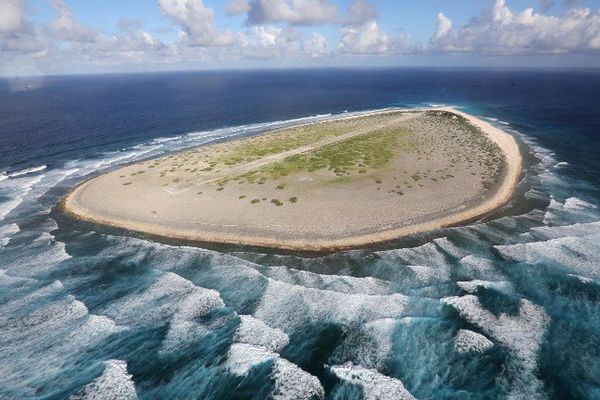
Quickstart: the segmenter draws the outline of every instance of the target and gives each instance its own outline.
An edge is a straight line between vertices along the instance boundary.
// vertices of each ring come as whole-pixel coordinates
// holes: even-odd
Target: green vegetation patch
[[[320,141],[328,138],[342,135],[358,128],[383,122],[392,118],[396,118],[399,114],[379,114],[357,118],[351,118],[334,121],[317,123],[288,128],[275,132],[246,139],[240,141],[235,148],[214,159],[213,167],[217,164],[232,166],[253,161],[263,157],[288,151]]]
[[[326,169],[332,172],[339,177],[347,176],[354,172],[369,169],[377,169],[385,166],[398,152],[410,147],[412,134],[409,130],[395,128],[389,128],[371,133],[354,137],[343,141],[324,146],[313,151],[291,156],[279,162],[271,164],[260,169],[242,175],[248,182],[264,182],[267,178],[276,179],[297,173],[310,172]]]

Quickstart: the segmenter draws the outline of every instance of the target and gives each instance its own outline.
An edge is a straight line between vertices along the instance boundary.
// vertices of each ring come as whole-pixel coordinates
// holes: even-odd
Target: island
[[[518,145],[513,137],[479,118],[452,108],[392,109],[346,116],[279,129],[250,137],[192,148],[125,166],[85,181],[67,194],[60,203],[60,209],[69,216],[80,220],[188,243],[210,243],[317,252],[357,248],[475,220],[505,205],[513,194],[521,173],[522,159]]]

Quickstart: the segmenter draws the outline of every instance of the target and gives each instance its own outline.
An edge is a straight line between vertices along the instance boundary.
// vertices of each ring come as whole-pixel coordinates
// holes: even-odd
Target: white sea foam
[[[341,324],[349,324],[353,322],[368,321],[385,318],[395,318],[401,316],[406,308],[408,298],[402,294],[380,295],[346,294],[333,291],[301,287],[270,279],[266,290],[254,313],[255,317],[265,321],[268,325],[282,329],[287,332],[291,329],[310,322],[331,322]]]
[[[181,319],[176,319],[170,322],[168,331],[162,342],[159,354],[164,355],[185,350],[194,345],[198,345],[211,331],[208,327],[201,323],[193,321]]]
[[[273,367],[271,376],[274,381],[274,386],[271,396],[273,399],[284,400],[297,400],[319,398],[324,398],[324,389],[317,378],[304,371],[296,365],[281,357],[276,353],[270,351],[262,347],[244,343],[234,343],[229,350],[226,366],[231,373],[242,376],[247,374],[251,368],[268,361],[273,361]]]
[[[223,308],[224,304],[217,291],[198,287],[191,282],[174,273],[169,272],[161,276],[145,290],[131,294],[113,303],[106,309],[105,313],[115,319],[116,323],[131,325],[150,325],[161,324],[172,317],[178,320],[191,320],[204,315],[218,308]]]
[[[424,266],[407,266],[407,268],[411,270],[415,275],[415,277],[419,282],[429,284],[435,282],[439,278],[436,268],[432,267]]]
[[[19,337],[22,339],[29,336],[35,336],[41,332],[58,328],[67,325],[75,320],[80,319],[88,315],[87,307],[81,302],[77,300],[69,294],[65,299],[53,302],[41,307],[26,315],[17,317],[13,315],[2,318],[5,322],[4,329],[4,334],[8,337],[12,336],[12,341]]]
[[[498,281],[476,280],[469,281],[457,281],[456,283],[460,288],[469,293],[475,293],[479,286],[487,289],[494,289],[503,292],[511,292],[514,290],[511,283],[507,281]]]
[[[574,210],[583,210],[596,209],[599,207],[598,206],[583,200],[576,197],[571,197],[566,199],[563,205],[564,210],[565,209]]]
[[[413,400],[415,399],[404,386],[400,380],[383,375],[377,371],[350,364],[344,364],[330,367],[331,371],[339,378],[349,383],[362,386],[365,400],[379,400],[383,399],[390,400]]]
[[[389,282],[369,277],[359,278],[350,276],[317,274],[312,272],[285,267],[268,267],[261,270],[265,276],[280,281],[301,286],[324,290],[329,290],[344,293],[358,293],[376,295],[390,294],[393,293],[393,285]]]
[[[548,195],[546,191],[539,188],[537,188],[531,187],[524,195],[524,197],[528,199],[544,201],[548,199]]]
[[[21,230],[20,229],[17,224],[11,223],[11,224],[0,226],[0,248],[4,247],[5,246],[9,243],[11,236],[19,232]]]
[[[0,305],[0,309],[3,313],[0,313],[0,322],[4,323],[6,321],[15,313],[27,305],[50,296],[58,294],[64,291],[63,283],[57,280],[40,288],[22,297],[13,298],[6,303]],[[3,275],[7,272],[3,270]]]
[[[117,400],[136,400],[137,396],[134,383],[131,376],[127,371],[127,362],[120,360],[109,360],[104,363],[105,367],[104,371],[101,376],[97,378],[92,382],[84,387],[79,393],[71,396],[69,400],[102,400],[106,399]]]
[[[69,337],[69,342],[78,342],[83,346],[87,347],[99,341],[109,335],[125,329],[127,328],[116,325],[114,321],[105,316],[93,315],[90,314],[88,319],[82,324],[80,328]]]
[[[597,221],[600,217],[597,205],[591,203],[576,197],[569,197],[562,203],[552,198],[545,214],[543,222],[547,225],[562,225],[571,224],[577,222],[590,222]]]
[[[331,359],[337,363],[344,363],[350,361],[356,364],[369,368],[383,368],[385,364],[393,354],[393,343],[392,339],[394,332],[399,320],[390,318],[386,318],[379,320],[371,321],[349,332],[343,343],[336,349]]]
[[[308,400],[317,398],[320,399],[324,398],[325,392],[318,378],[304,371],[296,365],[283,358],[278,358],[275,362],[273,377],[276,381],[271,395],[274,400]]]
[[[165,137],[157,138],[152,140],[153,143],[163,143],[173,141],[182,138],[182,136],[175,136],[173,137]]]
[[[240,324],[235,334],[234,339],[236,342],[249,344],[262,347],[270,351],[279,352],[289,343],[289,338],[282,330],[273,328],[270,327],[263,322],[249,315],[240,315]]]
[[[29,282],[30,280],[26,278],[16,277],[8,275],[5,270],[1,269],[0,270],[0,288],[5,288],[14,285],[19,285],[23,283]],[[0,309],[2,309],[1,306]]]
[[[600,233],[595,233],[582,237],[563,237],[546,241],[500,246],[495,246],[498,251],[505,257],[519,262],[523,262],[533,264],[558,264],[577,274],[587,277],[596,279],[600,278]]]
[[[457,333],[454,342],[454,347],[457,352],[462,353],[482,353],[488,350],[493,347],[493,343],[483,335],[472,331],[464,329],[460,329]]]
[[[40,166],[28,168],[14,172],[8,174],[8,177],[13,178],[34,173],[39,172],[46,169],[47,167],[46,165],[42,165]]]
[[[433,108],[437,108],[446,107],[446,104],[440,103],[425,103],[425,105],[426,105]]]
[[[467,250],[456,245],[447,238],[443,237],[444,238],[437,238],[432,241],[438,246],[438,248],[442,250],[449,255],[453,257],[459,259],[471,253]],[[445,261],[441,265],[448,265]]]
[[[573,274],[569,274],[567,275],[577,279],[578,280],[582,283],[589,284],[587,283],[592,283],[596,282],[592,279],[584,277],[579,275]]]
[[[227,369],[234,374],[242,376],[247,374],[250,370],[253,367],[268,361],[273,360],[280,356],[276,353],[268,350],[262,347],[244,343],[233,343],[229,350],[226,365]]]
[[[461,265],[469,271],[470,275],[475,278],[482,279],[491,279],[498,278],[502,276],[502,274],[498,272],[494,266],[494,262],[491,260],[473,255],[470,255],[465,257],[460,260]]]
[[[72,257],[66,252],[65,243],[56,241],[54,236],[46,232],[44,232],[35,239],[29,243],[23,244],[17,247],[6,248],[7,254],[5,254],[3,262],[4,268],[12,274],[27,277],[35,277],[40,274],[44,274],[56,267],[60,263]]]
[[[448,265],[447,259],[438,246],[433,241],[420,246],[412,248],[403,248],[383,251],[378,253],[382,259],[396,265],[400,262],[406,265],[420,265],[443,268],[444,270]]]
[[[9,196],[9,200],[0,203],[0,221],[3,219],[23,202],[25,197],[31,190],[34,185],[41,181],[44,175],[36,175],[38,176],[26,177],[28,176],[13,179],[6,181],[2,186],[4,196]]]
[[[510,399],[541,399],[546,397],[541,392],[544,386],[536,374],[537,364],[537,356],[543,336],[550,321],[549,317],[544,311],[542,307],[536,305],[525,299],[521,299],[518,315],[501,314],[496,316],[482,306],[476,296],[470,295],[460,297],[449,297],[441,300],[456,309],[462,317],[481,329],[484,333],[509,349],[514,356],[507,360],[506,378],[501,375],[500,379],[507,379],[510,384],[510,391],[506,397]]]
[[[521,235],[521,238],[527,239],[530,241],[536,241],[554,239],[568,236],[577,237],[589,236],[600,232],[600,221],[596,222],[584,223],[578,223],[562,226],[555,226],[533,227],[525,234]]]
[[[520,300],[519,314],[514,316],[503,313],[497,316],[483,307],[475,295],[468,295],[460,297],[456,296],[444,298],[442,302],[455,308],[461,316],[512,350],[517,357],[527,369],[531,370],[535,369],[538,349],[550,319],[541,306],[536,305],[525,299]]]
[[[16,197],[18,198],[13,198],[7,201],[0,203],[0,221],[4,219],[8,214],[23,202],[23,198],[21,197]]]
[[[186,295],[175,305],[177,309],[173,316],[169,326],[169,330],[162,344],[161,352],[166,353],[181,350],[200,341],[211,329],[197,319],[206,315],[216,309],[224,307],[224,303],[220,297],[218,292],[208,289],[201,289],[194,286],[190,293]]]
[[[404,266],[415,274],[414,277],[419,284],[424,284],[429,285],[437,282],[441,282],[450,280],[451,267],[448,261],[446,254],[453,254],[458,250],[455,246],[445,238],[430,242],[420,246],[412,248],[405,248],[383,251],[378,253],[381,259],[379,262],[388,267],[393,275],[389,279],[401,283],[406,283],[406,274],[402,274],[402,269],[398,267]]]

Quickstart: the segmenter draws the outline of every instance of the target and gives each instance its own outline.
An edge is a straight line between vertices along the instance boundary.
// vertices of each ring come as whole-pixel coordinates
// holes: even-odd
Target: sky
[[[494,67],[600,67],[600,0],[263,0],[0,0],[0,75],[7,76],[110,72],[126,72],[246,68],[421,66],[446,67],[471,66]]]

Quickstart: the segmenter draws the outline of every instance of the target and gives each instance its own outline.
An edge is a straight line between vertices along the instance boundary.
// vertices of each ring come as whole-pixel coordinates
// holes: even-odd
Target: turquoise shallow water
[[[47,83],[48,92],[3,92],[0,96],[4,153],[0,192],[0,399],[121,398],[160,399],[303,399],[410,399],[599,399],[600,391],[600,221],[597,147],[600,117],[593,92],[600,84],[599,76],[560,72],[529,74],[515,72],[393,70],[367,75],[367,71],[238,73],[113,78],[73,77]],[[186,147],[255,133],[305,117],[392,106],[416,106],[428,103],[455,105],[491,121],[523,141],[528,166],[513,202],[486,220],[389,244],[384,248],[308,257],[232,249],[221,251],[156,243],[140,237],[68,222],[51,210],[63,194],[83,178],[114,166]],[[159,112],[156,97],[172,96],[172,86],[188,88],[176,102],[180,124],[169,128],[159,126],[174,110]],[[130,89],[117,110],[105,93],[124,88]],[[32,123],[22,112],[37,103],[47,106]],[[113,111],[110,121],[97,122],[88,112],[93,105],[102,112]],[[238,98],[239,108],[224,111],[219,105],[223,98]],[[295,86],[298,95],[281,104],[281,92]],[[137,97],[152,82],[155,96]],[[428,76],[426,88],[413,83]],[[579,109],[564,100],[578,98]],[[314,99],[319,99],[319,112],[315,112]]]

